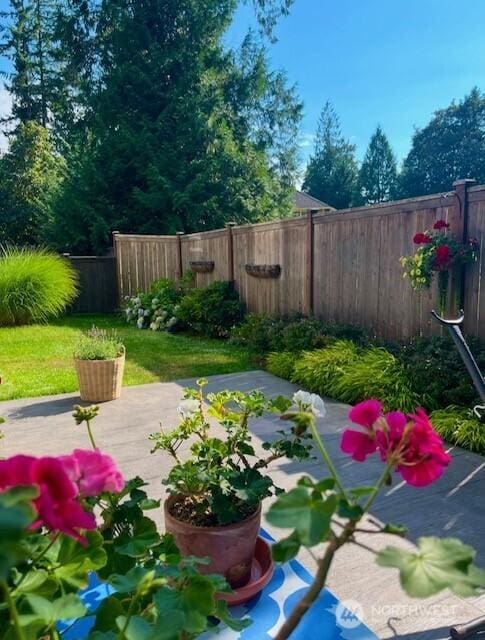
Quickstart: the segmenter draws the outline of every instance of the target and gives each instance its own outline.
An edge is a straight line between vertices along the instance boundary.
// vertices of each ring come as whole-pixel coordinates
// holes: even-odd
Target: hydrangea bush
[[[177,316],[177,308],[183,294],[183,285],[175,283],[167,278],[154,282],[147,293],[139,293],[134,296],[126,296],[124,310],[125,318],[129,323],[134,325],[140,329],[148,328],[154,331],[163,330],[170,331],[174,331],[179,323]]]

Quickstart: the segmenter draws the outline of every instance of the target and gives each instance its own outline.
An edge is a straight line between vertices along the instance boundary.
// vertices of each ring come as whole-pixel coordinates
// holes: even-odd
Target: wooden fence
[[[116,262],[114,257],[78,256],[68,256],[73,267],[78,271],[79,281],[79,294],[70,310],[75,313],[109,313],[114,311],[119,305],[117,280],[116,275]]]
[[[362,325],[384,338],[401,339],[440,332],[440,328],[431,318],[431,309],[437,306],[436,290],[417,294],[403,277],[399,258],[415,251],[412,240],[415,233],[431,228],[435,221],[442,218],[450,223],[451,230],[459,240],[475,236],[483,249],[479,263],[467,268],[464,300],[468,331],[485,337],[485,295],[481,291],[482,272],[485,268],[485,186],[471,186],[469,181],[458,181],[451,192],[372,206],[326,213],[309,214],[296,218],[243,226],[229,226],[224,229],[202,233],[172,236],[145,236],[113,234],[120,296],[147,289],[153,280],[164,277],[177,278],[190,268],[203,270],[196,274],[197,286],[204,286],[215,280],[232,279],[249,311],[261,313],[313,313],[329,321]]]

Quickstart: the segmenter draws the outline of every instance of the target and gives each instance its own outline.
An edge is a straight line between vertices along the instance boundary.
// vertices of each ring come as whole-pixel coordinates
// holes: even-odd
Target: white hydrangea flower
[[[150,328],[152,331],[156,331],[157,329],[158,328],[156,323],[155,322],[151,322],[153,323],[150,323]]]
[[[141,303],[141,299],[139,297],[135,297],[134,299],[133,297],[133,303],[137,305]]]
[[[178,410],[183,418],[189,418],[193,416],[199,412],[200,408],[198,400],[190,398],[181,401],[180,406],[179,404]]]
[[[168,328],[171,328],[176,325],[177,321],[177,318],[175,317],[173,317],[168,320],[167,325]]]
[[[159,304],[159,300],[158,298],[154,298],[153,300],[152,298],[152,305],[157,305]]]
[[[141,329],[144,327],[144,317],[142,316],[138,318],[137,322],[137,326],[140,330]]]
[[[143,313],[144,316],[147,317],[150,315],[150,311],[147,309],[145,309]]]
[[[312,413],[315,417],[320,418],[325,416],[326,412],[325,404],[319,395],[299,390],[293,396],[292,400],[299,409],[303,409]]]

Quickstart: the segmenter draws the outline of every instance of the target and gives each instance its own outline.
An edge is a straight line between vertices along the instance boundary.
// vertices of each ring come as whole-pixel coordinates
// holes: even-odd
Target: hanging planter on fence
[[[260,265],[250,264],[246,264],[245,267],[246,272],[250,275],[257,278],[278,278],[281,273],[281,266],[278,264]]]
[[[190,269],[195,272],[200,273],[208,273],[213,271],[215,265],[214,261],[189,261]]]

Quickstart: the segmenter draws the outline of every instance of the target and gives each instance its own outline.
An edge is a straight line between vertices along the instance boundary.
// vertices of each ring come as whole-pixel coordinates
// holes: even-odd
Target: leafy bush
[[[407,412],[412,410],[419,404],[418,399],[412,389],[409,378],[402,364],[390,353],[383,348],[375,347],[368,347],[356,358],[342,367],[339,375],[333,376],[329,382],[328,391],[329,395],[341,401],[354,404],[362,400],[373,398],[380,398],[387,410],[396,409]]]
[[[273,351],[292,351],[296,352],[320,348],[330,343],[331,339],[350,340],[361,346],[369,344],[369,335],[363,328],[352,325],[343,325],[328,323],[315,317],[305,317],[297,315],[289,316],[274,316],[251,314],[246,317],[241,325],[232,333],[232,340],[237,343],[253,349],[259,353]]]
[[[332,395],[330,392],[335,382],[342,374],[344,366],[354,363],[358,356],[358,349],[352,342],[341,340],[325,348],[307,352],[304,352],[295,364],[292,380],[303,385],[307,389],[323,395]]]
[[[83,360],[108,360],[116,358],[122,355],[125,351],[123,343],[115,331],[105,331],[93,326],[91,330],[83,333],[75,351],[75,358]]]
[[[462,405],[469,406],[478,402],[477,394],[469,375],[453,342],[450,337],[436,337],[428,338],[420,337],[403,346],[399,353],[399,359],[404,365],[412,382],[415,391],[422,394],[421,404],[429,410],[439,409],[451,405]],[[485,342],[475,337],[468,337],[467,341],[480,369],[485,372]]]
[[[295,365],[299,357],[299,354],[292,352],[272,352],[268,354],[266,367],[269,372],[276,376],[289,380],[292,378]]]
[[[480,419],[469,409],[456,406],[450,406],[445,409],[433,411],[430,417],[433,424],[436,430],[444,440],[451,444],[457,445],[480,454],[485,454],[485,421]]]
[[[234,326],[241,322],[243,315],[243,306],[236,291],[231,283],[226,281],[217,281],[202,289],[193,288],[185,294],[173,312],[178,321],[193,332],[213,337],[227,337]]]
[[[46,322],[49,318],[60,315],[74,299],[77,291],[77,277],[76,272],[65,259],[44,249],[29,249],[5,248],[0,251],[0,326],[9,326],[27,324],[34,322]]]

